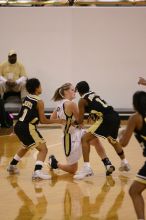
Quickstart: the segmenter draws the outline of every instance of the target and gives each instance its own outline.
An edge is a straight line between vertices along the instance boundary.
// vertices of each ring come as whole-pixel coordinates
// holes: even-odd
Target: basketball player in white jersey
[[[80,158],[82,154],[81,137],[82,139],[83,134],[85,134],[85,130],[83,128],[79,127],[72,126],[72,121],[74,120],[78,120],[78,109],[77,105],[73,100],[75,97],[75,89],[71,83],[66,83],[60,87],[56,90],[54,95],[53,98],[54,101],[58,101],[58,104],[56,110],[52,113],[51,118],[52,119],[58,119],[56,118],[64,119],[66,120],[66,124],[63,128],[63,142],[65,157],[66,155],[67,164],[63,164],[57,161],[57,160],[54,155],[50,155],[49,158],[49,164],[52,169],[56,169],[58,168],[65,171],[73,174],[77,171],[78,165],[78,161]],[[110,168],[114,167],[106,155],[105,151],[99,140],[98,141],[95,137],[95,141],[94,139],[91,144],[94,145],[97,152],[101,158],[106,168],[106,175],[110,175],[111,174],[110,170],[115,170]],[[89,174],[91,175],[94,173],[92,172]]]

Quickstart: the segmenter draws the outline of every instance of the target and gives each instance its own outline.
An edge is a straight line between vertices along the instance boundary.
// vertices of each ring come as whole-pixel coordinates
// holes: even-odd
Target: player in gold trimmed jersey
[[[35,165],[34,172],[32,176],[33,179],[50,179],[52,178],[48,174],[44,174],[42,171],[43,164],[47,154],[47,147],[45,141],[40,133],[37,129],[37,126],[36,126],[39,122],[43,124],[59,123],[61,124],[65,123],[65,120],[59,119],[53,120],[47,119],[44,113],[44,103],[39,96],[42,92],[42,90],[41,85],[39,80],[35,78],[33,78],[28,80],[26,84],[26,88],[29,94],[25,98],[22,104],[22,106],[19,114],[18,119],[14,128],[14,131],[18,137],[22,144],[22,147],[20,147],[10,163],[7,169],[11,174],[15,174],[19,172],[16,166],[21,159],[26,153],[30,148],[35,147],[38,151],[37,159]]]
[[[89,113],[89,116],[93,124],[88,130],[86,134],[82,137],[82,148],[84,161],[84,165],[82,169],[73,177],[76,179],[82,179],[87,176],[91,173],[91,170],[89,160],[90,146],[90,142],[96,138],[98,139],[99,136],[106,138],[109,142],[114,148],[121,160],[121,165],[120,170],[123,171],[129,171],[130,168],[123,151],[121,146],[117,140],[118,131],[120,124],[120,119],[118,113],[114,111],[113,107],[108,105],[108,104],[97,95],[94,92],[90,91],[90,87],[86,81],[82,81],[76,84],[76,91],[78,91],[81,97],[78,104],[79,108],[79,119],[76,123],[82,123],[84,118],[84,113]],[[111,167],[111,172],[107,174],[109,175],[114,171],[114,167]]]
[[[146,92],[142,91],[138,91],[134,93],[133,98],[133,105],[136,112],[129,117],[126,128],[124,128],[126,129],[121,131],[120,140],[120,142],[123,147],[127,146],[133,133],[134,133],[135,136],[143,151],[143,156],[146,157]],[[144,200],[142,194],[143,192],[146,188],[146,160],[144,164],[142,167],[141,167],[137,174],[135,179],[132,184],[129,190],[129,193],[132,199],[136,213],[137,217],[137,219],[142,220],[146,219],[145,218],[144,204]]]

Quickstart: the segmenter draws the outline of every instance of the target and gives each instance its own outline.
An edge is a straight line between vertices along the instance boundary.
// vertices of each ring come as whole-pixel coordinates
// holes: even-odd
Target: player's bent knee
[[[91,142],[95,137],[91,134],[89,133],[87,133],[82,137],[81,142],[83,143],[87,142]]]

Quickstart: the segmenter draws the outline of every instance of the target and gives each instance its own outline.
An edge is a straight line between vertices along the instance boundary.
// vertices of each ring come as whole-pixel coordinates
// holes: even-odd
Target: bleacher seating
[[[14,103],[10,102],[8,103],[9,102],[5,103],[6,112],[7,111],[11,112],[14,116],[16,119],[18,114],[18,113],[21,107],[21,102],[16,103],[16,102]],[[134,113],[134,110],[129,108],[117,108],[119,109],[114,109],[119,113],[121,120],[127,120],[129,116],[133,113]],[[45,108],[45,115],[49,118],[54,109],[55,108]],[[88,114],[85,114],[85,118],[89,117],[88,116]]]
[[[5,107],[6,111],[10,112],[14,114],[14,116],[18,116],[17,115],[21,107],[21,103],[20,92],[9,92],[5,93],[3,98],[5,102]]]

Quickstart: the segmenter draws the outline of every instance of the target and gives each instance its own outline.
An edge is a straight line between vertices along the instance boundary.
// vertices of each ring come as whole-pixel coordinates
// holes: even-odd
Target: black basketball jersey
[[[36,125],[34,124],[38,124],[39,120],[39,116],[37,106],[37,104],[40,99],[40,97],[39,96],[28,94],[30,95],[26,96],[22,104],[22,106],[18,116],[18,122],[21,122],[26,124],[26,123],[30,124],[29,123]]]
[[[95,111],[97,112],[98,115],[99,113],[99,117],[101,115],[107,114],[112,112],[110,111],[113,111],[113,108],[110,106],[103,100],[93,92],[89,92],[85,94],[81,97],[83,98],[87,101],[88,105],[86,106],[85,110],[87,113],[91,113]]]
[[[143,120],[143,125],[141,129],[139,130],[135,130],[134,133],[135,131],[135,136],[137,140],[140,144],[143,150],[143,156],[145,156],[146,158],[146,116],[142,116]]]

